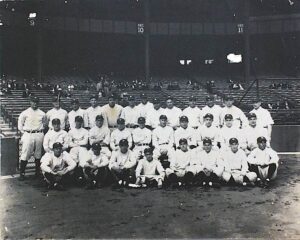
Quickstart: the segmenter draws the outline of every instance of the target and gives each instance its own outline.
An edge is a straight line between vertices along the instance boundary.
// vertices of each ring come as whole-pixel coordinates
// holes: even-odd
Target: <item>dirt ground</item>
[[[269,189],[234,187],[223,187],[219,189],[205,189],[198,187],[190,189],[168,190],[146,189],[135,189],[113,190],[109,187],[97,190],[85,190],[77,187],[73,187],[64,192],[52,191],[46,191],[38,181],[31,179],[21,183],[16,179],[0,180],[0,239],[47,238],[253,238],[300,239],[300,159],[293,156],[281,156],[281,163],[277,179],[272,184]]]

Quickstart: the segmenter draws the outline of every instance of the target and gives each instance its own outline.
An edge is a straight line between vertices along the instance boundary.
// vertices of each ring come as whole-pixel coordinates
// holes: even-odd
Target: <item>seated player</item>
[[[144,151],[144,155],[145,157],[139,161],[136,170],[136,184],[139,185],[145,184],[148,186],[152,186],[157,185],[158,188],[162,188],[163,181],[165,176],[165,171],[160,162],[160,161],[154,159],[153,156],[153,149],[151,148],[145,148]]]
[[[196,147],[196,141],[195,137],[196,137],[195,133],[195,129],[189,127],[189,121],[188,117],[184,116],[181,116],[179,120],[180,126],[180,127],[176,129],[174,134],[175,142],[176,147],[179,148],[179,143],[180,139],[184,138],[187,139],[189,148],[193,149],[194,148]]]
[[[86,188],[88,189],[92,189],[96,187],[101,187],[104,185],[107,178],[108,172],[108,167],[109,161],[106,155],[101,153],[101,145],[98,143],[93,143],[92,146],[87,155],[87,159],[84,165],[84,175],[86,179],[87,184]]]
[[[225,169],[222,176],[225,182],[230,183],[235,183],[240,184],[246,186],[246,185],[250,185],[254,186],[254,184],[255,180],[256,182],[257,176],[255,172],[250,172],[248,168],[248,165],[246,153],[240,148],[239,147],[239,143],[237,138],[231,138],[229,141],[229,146],[230,148],[225,150],[222,152],[222,156],[224,163]]]
[[[75,177],[77,182],[78,180],[78,183],[82,183],[83,179],[83,169],[82,169],[85,163],[87,153],[88,137],[88,130],[87,130],[82,127],[83,122],[83,118],[80,116],[76,116],[75,119],[75,128],[72,129],[68,132],[69,138],[70,155],[77,164],[77,168],[75,170]]]
[[[218,150],[217,143],[218,145],[219,137],[219,129],[214,125],[212,125],[213,121],[213,117],[214,118],[212,114],[207,113],[204,117],[204,124],[202,125],[197,129],[196,136],[197,145],[201,147],[199,148],[202,149],[203,145],[203,140],[206,139],[210,139],[212,143],[214,150]]]
[[[267,145],[269,148],[269,141],[270,141],[267,129],[257,125],[257,117],[255,113],[249,113],[248,116],[249,123],[248,126],[243,129],[243,134],[245,138],[246,146],[246,153],[248,154],[254,149],[258,147],[257,142],[257,138],[261,136],[264,136],[267,140]]]
[[[243,149],[246,149],[246,145],[244,135],[243,137],[242,131],[241,129],[235,126],[233,126],[233,116],[230,114],[226,114],[224,117],[224,124],[221,129],[220,127],[219,134],[219,139],[221,146],[222,150],[228,150],[230,147],[229,141],[231,138],[235,138],[238,139],[239,143],[239,147]]]
[[[57,143],[54,143],[52,148],[54,152],[48,152],[42,157],[41,162],[41,169],[46,181],[48,184],[48,188],[54,188],[58,190],[63,190],[64,188],[62,179],[71,171],[76,167],[76,164],[68,152],[63,151],[63,145],[59,142],[55,142]]]
[[[108,127],[106,126],[104,126],[104,117],[101,115],[97,115],[95,119],[95,126],[93,127],[89,130],[89,142],[91,145],[95,143],[99,143],[101,147],[101,152],[105,153],[109,159],[111,157],[111,153],[109,149],[110,137],[110,131]]]
[[[173,146],[174,144],[174,132],[172,127],[168,126],[167,125],[167,119],[166,115],[161,115],[159,118],[159,126],[153,130],[152,135],[152,144],[155,148],[154,153],[155,158],[158,158],[161,162],[163,167],[166,169],[169,165],[170,164],[168,160],[170,156],[174,150]]]
[[[113,152],[119,150],[119,143],[121,139],[125,139],[128,141],[129,147],[130,149],[132,146],[132,137],[131,132],[127,129],[125,127],[125,120],[122,118],[118,118],[117,123],[117,129],[116,129],[111,133],[110,146]]]
[[[198,169],[198,176],[197,176],[200,182],[204,186],[206,185],[218,187],[221,185],[219,183],[223,173],[224,169],[224,165],[219,152],[218,150],[213,150],[212,141],[211,139],[204,139],[203,142],[203,150],[197,149],[197,153],[195,153],[200,162],[200,166]]]
[[[129,183],[134,183],[135,171],[135,167],[137,162],[137,158],[135,154],[130,150],[129,149],[128,141],[125,139],[121,139],[118,145],[119,149],[113,152],[110,160],[109,167],[110,170],[115,181],[115,186],[119,186],[117,184],[121,185],[128,186]]]
[[[61,143],[63,147],[63,151],[67,150],[69,141],[68,134],[67,132],[61,129],[61,124],[59,119],[57,118],[56,118],[52,120],[52,129],[49,130],[46,134],[43,141],[43,145],[45,152],[49,152],[53,150],[52,147],[54,143],[59,142]]]
[[[191,185],[192,181],[193,181],[194,173],[190,171],[189,170],[190,164],[194,156],[194,151],[189,149],[188,146],[188,140],[183,138],[179,140],[179,145],[180,149],[176,150],[171,156],[170,163],[170,168],[166,168],[166,174],[170,183],[172,187],[178,186],[179,181],[184,183],[187,186]]]
[[[190,96],[192,97],[189,97],[189,106],[183,110],[182,114],[188,118],[189,122],[189,127],[196,129],[201,125],[201,120],[202,114],[201,109],[197,107],[196,103],[196,99],[194,96]]]
[[[143,117],[139,117],[138,119],[138,123],[139,127],[133,130],[132,135],[132,137],[134,145],[134,150],[133,148],[134,153],[138,156],[139,160],[143,155],[143,153],[144,149],[148,148],[151,142],[152,136],[152,132],[148,129],[145,126],[145,118]]]
[[[260,186],[265,186],[266,188],[269,184],[270,180],[274,179],[276,177],[277,173],[279,158],[277,154],[272,148],[268,147],[267,146],[267,141],[265,137],[259,137],[257,140],[258,148],[256,148],[248,155],[249,170],[255,172],[257,175],[257,181]]]

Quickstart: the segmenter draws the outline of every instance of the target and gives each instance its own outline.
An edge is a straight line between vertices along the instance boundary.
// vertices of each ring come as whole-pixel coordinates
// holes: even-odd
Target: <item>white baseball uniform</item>
[[[154,129],[158,126],[160,122],[159,123],[159,118],[161,115],[165,115],[165,109],[161,108],[160,108],[157,110],[153,108],[151,109],[147,112],[146,123],[146,125],[150,126]]]
[[[98,156],[94,154],[93,150],[91,148],[87,153],[84,167],[95,167],[99,168],[103,167],[108,166],[109,162],[109,161],[108,157],[104,154],[100,153]]]
[[[138,163],[136,170],[136,178],[141,178],[141,183],[145,183],[147,179],[150,180],[154,180],[158,181],[159,179],[164,180],[165,172],[165,171],[160,162],[160,161],[153,159],[152,161],[148,161],[145,159],[141,159]]]
[[[206,151],[198,149],[196,149],[197,153],[197,158],[199,159],[195,159],[193,163],[197,163],[197,161],[200,161],[200,164],[195,165],[198,166],[197,173],[198,173],[204,169],[206,169],[210,172],[214,173],[219,177],[221,177],[223,173],[224,169],[224,164],[221,158],[220,153],[221,152],[212,149],[211,151],[207,153]]]
[[[88,127],[88,118],[85,110],[80,108],[76,111],[73,110],[68,113],[68,122],[69,120],[70,129],[74,129],[75,127],[75,117],[77,116],[81,116],[83,119],[83,123],[82,127]]]
[[[145,128],[141,129],[139,126],[138,128],[134,129],[132,133],[132,138],[135,146],[133,150],[139,157],[143,155],[143,152],[145,148],[149,147],[150,144],[152,139],[152,133],[149,129]]]
[[[69,142],[69,137],[67,132],[63,130],[56,131],[52,130],[49,130],[46,134],[44,138],[43,145],[45,152],[49,152],[53,150],[53,144],[57,142],[60,142],[63,146],[63,150],[67,150]]]
[[[212,125],[209,127],[208,128],[205,124],[201,126],[196,130],[196,137],[197,145],[201,147],[201,149],[203,145],[202,141],[206,138],[209,138],[212,142],[212,144],[215,148],[217,145],[218,140],[219,142],[219,128],[215,127],[217,126]]]
[[[212,124],[217,127],[219,127],[221,124],[221,115],[222,109],[219,105],[215,105],[212,107],[210,107],[206,105],[206,106],[203,107],[201,111],[202,116],[201,120],[201,124],[203,124],[204,121],[203,118],[208,113],[213,115],[213,122]]]
[[[152,108],[153,110],[153,105],[152,103],[148,101],[146,104],[141,103],[137,105],[138,115],[140,117],[144,117],[145,119],[147,118],[147,114]]]
[[[171,109],[169,108],[165,108],[164,110],[165,114],[167,117],[168,121],[168,125],[174,128],[175,128],[179,126],[179,118],[182,114],[182,110],[179,108],[175,106],[174,105]]]
[[[99,106],[94,107],[90,106],[90,107],[86,109],[86,113],[88,121],[87,127],[91,128],[90,129],[94,127],[96,125],[95,123],[97,114],[98,115],[102,115],[104,119],[103,122],[103,126],[108,126],[107,119],[103,112],[101,107]]]
[[[128,106],[124,108],[123,107],[121,114],[121,119],[122,117],[125,121],[126,126],[127,124],[131,124],[138,125],[137,122],[139,116],[138,113],[138,108],[136,107],[132,107]]]
[[[125,139],[129,142],[128,143],[130,149],[132,146],[132,137],[131,132],[127,129],[126,128],[121,131],[118,129],[113,130],[112,134],[111,132],[110,146],[113,151],[115,151],[119,149],[119,141],[123,139]]]
[[[235,138],[238,140],[239,146],[240,148],[245,149],[246,149],[246,140],[244,134],[243,135],[244,131],[242,129],[232,126],[233,127],[228,127],[225,125],[223,125],[222,128],[219,129],[219,140],[221,144],[221,148],[224,149],[229,148],[230,144],[229,145],[229,141],[231,138]]]
[[[102,111],[104,112],[107,119],[107,121],[109,128],[115,128],[117,125],[117,119],[120,117],[123,107],[117,104],[115,104],[115,106],[113,108],[108,105],[110,104],[107,104],[102,107]]]
[[[60,127],[63,131],[65,128],[66,124],[68,121],[68,115],[67,111],[61,108],[57,109],[55,108],[53,108],[46,113],[48,124],[49,129],[53,129],[52,122],[52,120],[56,118],[60,120]]]
[[[179,140],[183,138],[187,139],[188,143],[189,146],[193,145],[196,146],[197,144],[195,129],[188,127],[185,129],[181,127],[180,127],[175,130],[174,135],[175,143],[176,147],[179,147]]]
[[[187,116],[189,121],[189,126],[195,128],[200,126],[201,124],[202,112],[200,108],[196,107],[193,108],[189,106],[190,107],[185,108],[182,113],[183,116]]]
[[[224,118],[226,114],[231,114],[233,117],[233,126],[238,127],[242,126],[242,128],[248,125],[248,120],[242,110],[237,107],[233,105],[234,106],[229,107],[225,106],[226,107],[222,108],[221,117],[221,125],[224,125]]]
[[[76,163],[75,162],[72,158],[70,154],[65,151],[63,151],[59,157],[56,157],[53,152],[49,152],[44,155],[41,160],[41,165],[40,167],[43,173],[47,173],[61,171],[65,169],[67,170],[67,172],[71,171],[76,167]]]
[[[274,123],[274,122],[269,111],[268,110],[261,107],[257,108],[259,109],[254,109],[249,112],[251,113],[255,113],[257,117],[257,124],[258,126],[267,127],[269,125],[273,125]]]
[[[109,164],[109,169],[119,170],[122,169],[129,169],[135,167],[135,166],[137,162],[137,157],[133,152],[129,150],[125,153],[123,153],[119,150],[115,151],[113,151],[112,154]]]
[[[89,141],[91,145],[94,143],[98,143],[109,146],[110,141],[110,131],[108,127],[107,126],[103,126],[100,128],[97,126],[95,126],[89,130]]]
[[[257,142],[257,138],[260,137],[265,137],[267,140],[267,146],[270,146],[270,141],[267,129],[257,125],[254,127],[253,127],[249,125],[243,129],[242,130],[244,138],[245,138],[246,146],[251,150],[258,147]]]
[[[190,167],[190,163],[194,160],[195,156],[194,153],[196,152],[193,150],[189,150],[189,149],[185,152],[180,149],[175,150],[177,151],[173,151],[170,157],[170,168],[167,168],[166,170],[166,174],[168,177],[171,173],[175,173],[177,177],[184,177],[185,174],[190,170],[194,173],[193,169]]]

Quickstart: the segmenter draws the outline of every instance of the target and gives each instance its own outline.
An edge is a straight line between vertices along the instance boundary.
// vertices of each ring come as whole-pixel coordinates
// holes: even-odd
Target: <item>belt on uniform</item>
[[[113,126],[109,126],[109,128],[117,128],[117,125],[111,125]]]
[[[161,143],[158,145],[168,145],[170,143]]]
[[[25,132],[30,133],[41,133],[44,131],[42,130],[35,130],[31,131],[29,130],[25,130]]]
[[[137,144],[137,146],[146,146],[150,145],[146,143],[144,144]]]

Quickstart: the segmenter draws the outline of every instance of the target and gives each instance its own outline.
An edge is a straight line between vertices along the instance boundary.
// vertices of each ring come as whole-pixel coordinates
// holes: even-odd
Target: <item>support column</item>
[[[145,48],[145,79],[146,81],[150,81],[150,26],[149,22],[150,22],[149,18],[150,18],[149,0],[144,0],[144,7],[145,23],[144,30]]]
[[[245,0],[244,2],[245,4],[244,9],[245,7],[245,11],[244,31],[244,54],[243,58],[244,64],[244,78],[245,82],[249,82],[250,78],[250,67],[251,63],[250,54],[250,41],[249,22],[249,0]]]

